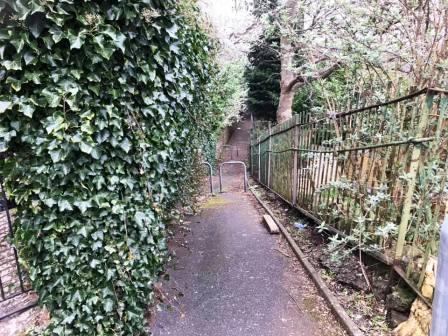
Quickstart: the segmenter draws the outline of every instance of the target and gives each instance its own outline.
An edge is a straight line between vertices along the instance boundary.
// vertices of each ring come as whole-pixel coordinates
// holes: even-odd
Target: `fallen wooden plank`
[[[277,225],[273,219],[270,215],[264,215],[263,218],[268,228],[268,231],[272,234],[277,234],[279,233],[279,229]]]

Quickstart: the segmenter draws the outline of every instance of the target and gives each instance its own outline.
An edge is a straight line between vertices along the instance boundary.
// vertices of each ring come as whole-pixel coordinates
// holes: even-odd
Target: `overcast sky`
[[[200,6],[215,28],[216,33],[222,45],[222,50],[221,57],[225,63],[241,59],[247,53],[249,46],[252,34],[246,34],[247,29],[252,25],[253,18],[250,12],[250,8],[247,8],[241,0],[199,0]]]

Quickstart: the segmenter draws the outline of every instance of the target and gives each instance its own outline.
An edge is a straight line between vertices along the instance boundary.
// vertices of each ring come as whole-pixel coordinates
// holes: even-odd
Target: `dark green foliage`
[[[313,116],[318,117],[323,117],[328,111],[328,99],[331,101],[345,102],[350,98],[349,95],[354,93],[350,91],[350,83],[347,83],[347,69],[340,69],[332,74],[330,77],[324,80],[316,81],[310,83],[298,89],[294,98],[293,110],[295,114],[302,112],[309,113]]]
[[[258,17],[259,17],[265,14],[269,14],[277,8],[278,4],[278,0],[254,0],[253,7],[253,14]]]
[[[245,76],[248,88],[247,99],[247,105],[249,110],[259,118],[275,120],[276,112],[278,104],[280,92],[280,68],[279,45],[279,38],[277,33],[269,35],[261,36],[259,40],[255,41],[252,46],[248,55],[249,64],[245,72]]]
[[[250,111],[259,118],[276,120],[275,119],[280,93],[280,71],[281,67],[280,62],[279,46],[280,42],[280,35],[278,30],[268,25],[258,39],[252,43],[248,56],[248,65],[245,71],[245,77],[247,84],[247,106]],[[265,15],[267,20],[272,22],[274,18],[273,11],[278,7],[278,0],[256,0],[254,3],[254,15],[260,17]]]
[[[8,191],[18,204],[16,219],[16,244],[26,264],[35,289],[39,292],[41,303],[51,311],[52,323],[46,333],[50,335],[138,335],[145,333],[144,313],[152,297],[151,288],[162,266],[166,251],[164,219],[182,196],[184,187],[192,177],[191,160],[217,129],[220,117],[206,105],[201,105],[211,91],[208,81],[214,76],[210,43],[195,18],[199,15],[192,6],[172,0],[94,1],[68,0],[41,1],[35,0],[8,0],[0,3],[0,149],[11,154],[1,167]]]

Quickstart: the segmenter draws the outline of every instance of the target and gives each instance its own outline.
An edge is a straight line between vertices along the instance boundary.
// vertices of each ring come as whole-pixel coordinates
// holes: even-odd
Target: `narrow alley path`
[[[173,308],[157,313],[153,330],[155,336],[280,336],[345,335],[314,286],[281,237],[269,235],[262,222],[263,212],[251,194],[242,192],[242,172],[239,167],[227,169],[224,181],[225,192],[209,199],[198,216],[189,217],[191,232],[186,236],[181,237],[184,243],[175,248],[176,256],[169,268],[170,280],[163,284],[163,290],[171,301]],[[249,140],[250,121],[245,121],[235,132],[229,144],[240,144],[239,159],[247,157],[247,144]]]

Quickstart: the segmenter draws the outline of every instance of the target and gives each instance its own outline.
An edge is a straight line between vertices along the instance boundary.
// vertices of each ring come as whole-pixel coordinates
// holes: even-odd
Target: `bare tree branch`
[[[328,78],[331,74],[342,67],[342,63],[341,62],[337,62],[311,76],[305,77],[301,75],[296,76],[286,87],[286,91],[290,91],[294,90],[297,86],[300,86],[311,82],[315,80],[324,79]]]

